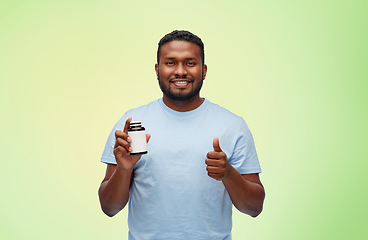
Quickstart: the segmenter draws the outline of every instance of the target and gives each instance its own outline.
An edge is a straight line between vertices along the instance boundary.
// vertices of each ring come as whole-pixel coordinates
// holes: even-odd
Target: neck
[[[164,95],[162,99],[166,106],[176,111],[183,112],[191,111],[197,108],[203,103],[204,99],[199,97],[199,95],[190,100],[186,101],[175,101],[169,98]]]

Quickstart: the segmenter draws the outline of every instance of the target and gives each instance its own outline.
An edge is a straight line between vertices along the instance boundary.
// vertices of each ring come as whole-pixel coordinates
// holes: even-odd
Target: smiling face
[[[186,102],[190,103],[201,101],[199,94],[204,79],[206,75],[207,66],[203,64],[200,48],[197,44],[191,42],[178,40],[174,40],[161,46],[159,60],[159,64],[155,65],[156,72],[160,87],[164,95],[163,99],[165,103],[170,102],[179,102],[183,103]]]

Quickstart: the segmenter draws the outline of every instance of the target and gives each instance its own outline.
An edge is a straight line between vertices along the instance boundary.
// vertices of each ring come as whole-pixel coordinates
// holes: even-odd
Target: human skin
[[[133,149],[130,145],[131,139],[128,134],[128,130],[132,119],[130,116],[126,122],[123,131],[116,131],[115,134],[116,140],[114,148],[114,153],[117,164],[108,164],[107,167],[105,177],[102,182],[99,189],[99,195],[101,207],[105,214],[111,217],[115,215],[124,208],[129,199],[129,191],[133,176],[133,170],[135,165],[141,157],[141,155],[130,155],[130,153]],[[147,143],[150,138],[150,134],[146,134]]]
[[[160,52],[159,63],[155,64],[155,69],[157,77],[163,87],[170,90],[173,94],[186,96],[203,84],[202,83],[206,76],[207,70],[207,65],[203,64],[200,48],[199,46],[191,42],[183,41],[176,41],[178,40],[166,43],[161,46]],[[200,98],[199,93],[198,93],[189,100],[185,101],[176,101],[164,94],[163,97],[163,102],[171,109],[182,112],[194,110],[203,103],[204,99]],[[181,80],[187,82],[184,84],[179,84]]]
[[[200,49],[198,45],[185,41],[171,41],[161,46],[159,62],[155,67],[157,78],[165,89],[178,96],[187,96],[201,86],[207,72],[207,66],[202,62]],[[221,150],[218,138],[214,138],[213,143],[214,150],[207,153],[206,163],[208,176],[213,178],[223,183],[235,207],[240,211],[253,217],[258,216],[262,211],[265,192],[258,174],[241,174],[235,169],[231,165],[228,161],[226,154]],[[116,141],[114,148],[114,153],[117,164],[108,164],[105,176],[100,186],[99,193],[101,207],[105,214],[112,217],[124,208],[129,199],[129,191],[133,175],[133,171],[135,164],[140,160],[140,155],[130,155],[131,147],[129,143],[131,140],[127,132],[131,119],[130,117],[126,122],[123,131],[115,131]],[[171,109],[182,112],[194,110],[202,104],[204,100],[200,97],[199,92],[186,101],[174,100],[167,95],[163,94],[163,102]],[[147,143],[151,136],[147,134]]]
[[[213,140],[213,145],[214,151],[207,152],[207,158],[205,162],[207,166],[208,177],[209,176],[223,183],[235,207],[240,211],[253,217],[257,216],[262,212],[265,195],[264,189],[258,174],[240,174],[228,161],[226,154],[220,149],[219,140],[216,136]]]

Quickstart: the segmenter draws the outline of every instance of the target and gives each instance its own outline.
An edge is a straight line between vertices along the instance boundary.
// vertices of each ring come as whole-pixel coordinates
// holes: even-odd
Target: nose
[[[187,75],[187,71],[184,65],[185,64],[179,63],[176,68],[175,70],[175,74],[178,75],[182,76],[183,75]]]

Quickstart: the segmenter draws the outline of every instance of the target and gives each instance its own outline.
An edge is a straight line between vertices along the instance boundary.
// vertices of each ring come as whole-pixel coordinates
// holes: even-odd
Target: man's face
[[[194,43],[186,41],[180,41],[176,40],[163,44],[160,49],[159,64],[155,65],[156,72],[160,87],[165,96],[175,101],[188,101],[199,95],[199,93],[206,75],[207,67],[206,65],[202,66],[202,61],[200,47]]]

